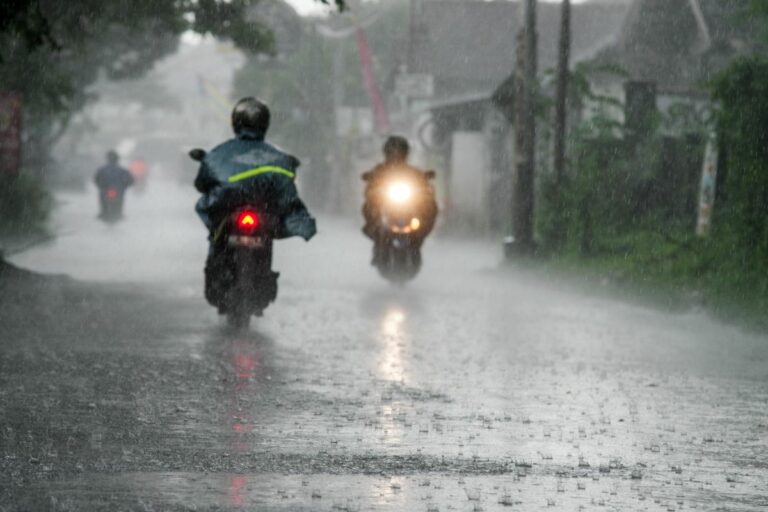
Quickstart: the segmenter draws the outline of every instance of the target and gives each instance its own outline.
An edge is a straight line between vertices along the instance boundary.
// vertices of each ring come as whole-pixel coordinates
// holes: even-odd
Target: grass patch
[[[703,239],[681,232],[673,233],[645,230],[627,236],[615,237],[601,243],[590,256],[582,256],[575,252],[565,252],[551,258],[548,263],[558,269],[581,274],[596,279],[607,279],[648,297],[663,299],[666,304],[701,305],[723,320],[741,323],[768,331],[768,274],[765,270],[765,263],[743,256],[723,239]]]

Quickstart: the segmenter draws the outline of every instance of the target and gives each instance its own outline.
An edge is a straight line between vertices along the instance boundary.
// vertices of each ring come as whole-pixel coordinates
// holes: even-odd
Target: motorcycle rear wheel
[[[251,313],[248,308],[236,307],[227,314],[227,323],[229,327],[239,331],[248,329],[250,325]]]

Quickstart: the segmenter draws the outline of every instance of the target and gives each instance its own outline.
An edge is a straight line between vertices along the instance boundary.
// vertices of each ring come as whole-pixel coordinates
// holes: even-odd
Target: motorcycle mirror
[[[426,179],[431,180],[435,178],[436,176],[436,172],[433,170],[429,170],[424,172]]]
[[[190,158],[196,161],[200,162],[205,158],[206,154],[207,154],[205,150],[199,148],[195,148],[195,149],[190,150],[188,154],[189,154]]]

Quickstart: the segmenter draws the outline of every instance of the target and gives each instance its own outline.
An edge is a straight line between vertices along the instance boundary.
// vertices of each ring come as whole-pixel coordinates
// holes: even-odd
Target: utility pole
[[[517,51],[514,123],[515,135],[515,164],[513,184],[512,217],[514,243],[508,254],[528,255],[534,250],[533,231],[535,155],[535,120],[534,105],[537,63],[536,0],[524,0],[520,2],[522,26],[517,39],[518,51]]]
[[[555,176],[556,202],[552,205],[556,208],[555,219],[555,242],[559,247],[565,240],[565,220],[563,212],[563,192],[566,162],[565,158],[566,150],[567,110],[567,95],[569,76],[569,62],[571,46],[570,0],[562,0],[560,36],[557,69],[556,95],[555,102],[554,153],[553,164]]]
[[[409,7],[409,28],[408,51],[407,60],[406,64],[408,73],[415,73],[415,47],[416,29],[417,1],[419,0],[410,0]]]

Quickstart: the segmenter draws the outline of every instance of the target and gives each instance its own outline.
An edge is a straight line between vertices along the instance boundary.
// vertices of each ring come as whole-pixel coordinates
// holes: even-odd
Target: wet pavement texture
[[[158,187],[141,197],[128,197],[126,221],[109,227],[95,220],[95,195],[63,194],[56,216],[58,240],[15,256],[12,264],[46,275],[4,268],[0,283],[0,511],[33,510],[348,510],[468,511],[489,510],[765,510],[768,505],[768,337],[721,324],[696,311],[671,311],[617,300],[607,292],[499,266],[501,255],[493,244],[455,239],[429,240],[422,275],[403,289],[388,285],[369,266],[370,248],[353,219],[319,219],[320,235],[311,242],[279,242],[274,265],[281,272],[279,300],[245,333],[232,333],[202,299],[202,265],[206,249],[203,230],[192,212],[193,191]]]

